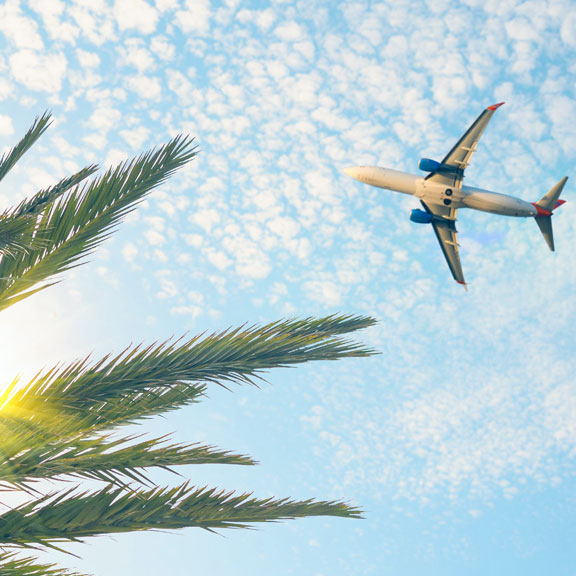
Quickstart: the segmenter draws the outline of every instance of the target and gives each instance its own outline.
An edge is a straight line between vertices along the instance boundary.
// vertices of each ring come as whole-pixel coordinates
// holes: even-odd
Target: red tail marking
[[[540,217],[551,216],[552,212],[543,208],[536,203],[532,203],[532,205],[536,208],[537,212],[536,218]]]

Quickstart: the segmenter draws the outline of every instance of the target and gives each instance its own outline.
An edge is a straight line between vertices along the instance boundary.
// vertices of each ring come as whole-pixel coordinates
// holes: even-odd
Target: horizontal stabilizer
[[[551,215],[546,216],[542,216],[535,218],[535,220],[547,244],[551,251],[555,251],[554,245],[554,241],[552,224]]]

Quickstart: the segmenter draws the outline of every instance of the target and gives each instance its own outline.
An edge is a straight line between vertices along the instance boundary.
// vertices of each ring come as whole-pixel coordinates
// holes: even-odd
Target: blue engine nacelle
[[[425,158],[421,158],[418,167],[422,170],[426,172],[453,173],[458,173],[459,171],[458,167],[446,165],[431,159]]]
[[[440,171],[442,167],[442,164],[434,160],[426,158],[421,158],[419,162],[418,168],[426,172],[433,172]]]
[[[413,222],[423,224],[430,224],[433,218],[432,214],[419,209],[412,209],[410,216],[410,220]]]

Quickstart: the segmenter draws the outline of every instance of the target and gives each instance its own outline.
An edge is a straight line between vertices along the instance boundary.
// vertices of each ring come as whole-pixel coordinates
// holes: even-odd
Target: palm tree
[[[249,527],[252,523],[308,516],[327,515],[358,518],[361,511],[342,502],[281,499],[258,499],[249,494],[227,493],[214,488],[197,488],[186,482],[178,487],[155,487],[148,472],[154,467],[168,469],[178,465],[210,463],[253,465],[249,457],[198,444],[173,444],[168,437],[147,439],[119,433],[126,426],[200,401],[208,385],[257,384],[263,373],[271,368],[313,361],[368,356],[373,351],[342,336],[373,324],[372,318],[353,316],[332,316],[323,318],[290,319],[259,326],[244,326],[208,335],[130,347],[119,354],[46,368],[29,382],[13,381],[0,396],[0,486],[6,495],[17,492],[26,496],[25,503],[0,514],[0,574],[8,576],[73,574],[54,565],[41,565],[33,558],[19,556],[23,548],[59,548],[62,543],[81,541],[90,536],[138,530],[196,527],[209,529]],[[166,144],[107,171],[103,176],[84,183],[98,168],[92,165],[29,198],[0,215],[0,311],[57,282],[59,274],[80,264],[149,192],[197,155],[192,138],[178,136]],[[20,142],[0,159],[0,180],[50,125],[49,113],[38,118]],[[66,479],[66,487],[46,494],[46,479],[58,487]],[[97,480],[100,488],[90,490],[81,484],[87,480]]]

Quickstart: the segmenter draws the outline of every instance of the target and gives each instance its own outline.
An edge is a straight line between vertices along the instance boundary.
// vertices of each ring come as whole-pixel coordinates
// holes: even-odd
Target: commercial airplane
[[[554,251],[554,243],[551,217],[554,210],[565,202],[559,199],[568,177],[562,178],[539,202],[531,203],[512,196],[463,185],[464,173],[486,127],[497,109],[505,103],[501,102],[486,108],[464,134],[441,162],[425,158],[420,159],[419,169],[429,173],[424,178],[412,174],[374,166],[348,167],[344,171],[347,175],[369,185],[415,196],[420,200],[424,210],[416,209],[411,211],[410,220],[417,223],[431,224],[441,247],[451,272],[455,280],[466,287],[460,260],[456,226],[457,211],[461,208],[468,208],[506,216],[523,217],[533,217],[538,225],[550,250]]]

